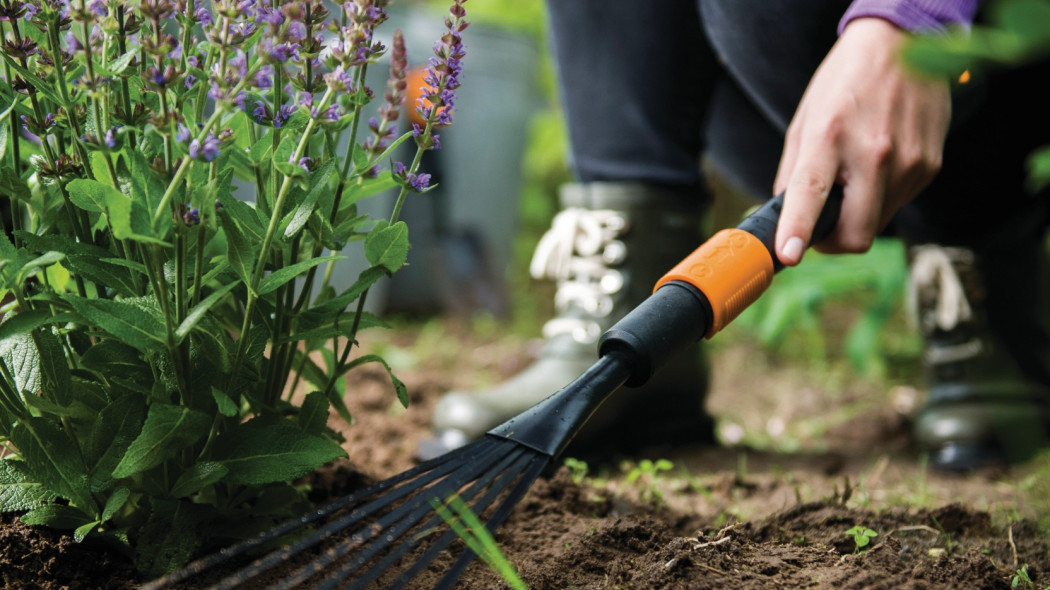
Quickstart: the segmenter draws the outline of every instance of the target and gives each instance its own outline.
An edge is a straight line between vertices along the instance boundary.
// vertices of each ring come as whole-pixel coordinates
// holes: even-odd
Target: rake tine
[[[486,528],[493,533],[503,523],[520,500],[529,489],[534,481],[553,458],[552,456],[543,454],[532,458],[532,462],[523,476],[519,478],[515,486],[503,500],[497,510],[486,523]],[[467,549],[439,582],[434,586],[433,590],[449,590],[476,555],[471,550]]]
[[[514,479],[522,475],[522,471],[526,469],[532,459],[528,457],[521,457],[507,470],[502,473],[500,479],[491,485],[485,495],[471,508],[480,516],[498,496],[506,490]],[[391,588],[403,588],[414,577],[457,537],[455,530],[449,529],[421,556],[390,585]],[[360,586],[356,583],[346,590],[356,590]],[[468,495],[462,495],[464,501],[470,501]],[[436,518],[440,518],[439,514]]]
[[[412,512],[427,502],[422,486],[413,485],[400,488],[401,496],[411,496],[403,504],[364,530],[358,531],[319,558],[303,566],[290,577],[282,581],[274,590],[296,588],[298,584],[315,575],[367,541],[379,541],[370,543],[366,554],[370,556],[362,562],[360,554],[353,559],[355,569],[391,543],[425,516],[425,512],[416,515]],[[447,471],[448,477],[435,483],[424,491],[431,493],[433,489],[458,489],[474,478],[492,462],[493,458],[503,454],[503,448],[489,446],[477,457],[463,464],[455,465]],[[324,527],[325,536],[346,528],[359,518],[355,517],[349,524],[340,519]],[[281,556],[272,562],[268,567],[281,563],[285,558]],[[389,503],[382,497],[383,503],[383,507]]]
[[[309,548],[319,543],[336,532],[343,530],[392,502],[413,492],[410,487],[404,486],[381,496],[377,499],[353,510],[349,513],[323,526],[311,534],[288,546],[271,552],[257,559],[247,566],[227,576],[209,588],[209,590],[228,590],[238,586]],[[455,464],[442,462],[437,468],[425,473],[421,481],[432,481],[445,476],[456,469]],[[378,485],[355,494],[357,502],[376,494]],[[343,506],[351,506],[353,502],[343,502]],[[380,490],[390,487],[381,485]]]
[[[435,469],[457,458],[468,451],[469,445],[428,461],[390,478],[377,483],[366,489],[333,501],[313,511],[279,525],[254,537],[242,541],[190,563],[181,569],[154,580],[142,586],[141,590],[159,590],[197,575],[230,559],[241,555],[263,544],[361,501],[365,498],[392,487],[418,475]]]
[[[465,501],[469,501],[481,492],[486,491],[485,495],[478,501],[479,512],[484,510],[506,487],[507,479],[513,479],[528,462],[528,457],[519,452],[514,452],[489,471],[487,475],[473,483],[470,487],[459,494]],[[403,544],[386,556],[352,583],[346,590],[357,590],[365,587],[424,540],[423,532],[434,528],[442,523],[442,517],[435,512],[427,522],[420,527],[421,533]],[[400,588],[417,573],[421,566],[432,560],[437,554],[454,540],[455,536],[453,530],[448,530],[437,540],[432,543],[423,556],[419,558],[413,566],[389,586],[393,588]],[[332,574],[326,581],[325,585],[320,586],[315,590],[330,590],[337,582],[346,578],[350,572],[341,570]],[[435,499],[443,501],[457,492],[452,489],[450,494],[428,494],[429,498],[426,507],[420,507],[424,512],[431,511],[430,502]],[[493,483],[498,475],[500,480]]]

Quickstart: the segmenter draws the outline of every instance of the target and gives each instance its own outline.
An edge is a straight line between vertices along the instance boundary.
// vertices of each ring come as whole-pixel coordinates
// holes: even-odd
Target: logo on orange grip
[[[656,289],[671,281],[683,281],[693,285],[707,297],[714,315],[712,325],[705,336],[709,338],[722,329],[760,296],[772,281],[774,272],[772,259],[764,244],[752,234],[740,229],[729,229],[720,231],[680,262],[657,282]]]

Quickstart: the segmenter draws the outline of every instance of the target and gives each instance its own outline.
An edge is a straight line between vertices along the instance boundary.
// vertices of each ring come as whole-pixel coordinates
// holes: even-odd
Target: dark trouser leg
[[[701,125],[719,68],[704,39],[695,3],[691,0],[664,0],[648,3],[626,0],[557,0],[549,2],[552,39],[558,66],[561,94],[568,122],[573,167],[580,181],[636,182],[694,189],[702,185],[698,165],[701,149]]]

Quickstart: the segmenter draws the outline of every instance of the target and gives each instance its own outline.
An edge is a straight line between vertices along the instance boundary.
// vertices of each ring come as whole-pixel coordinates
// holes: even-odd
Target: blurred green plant
[[[883,376],[886,371],[883,332],[902,300],[907,273],[903,247],[898,241],[879,239],[868,253],[857,256],[823,255],[817,252],[808,252],[805,264],[776,276],[774,286],[735,320],[754,334],[763,345],[776,349],[787,347],[796,350],[805,350],[811,363],[821,365],[828,356],[826,329],[821,312],[830,300],[854,300],[861,312],[849,327],[831,326],[835,331],[845,332],[843,348],[846,356],[857,370],[868,376]],[[804,341],[805,346],[800,346],[799,338]]]
[[[621,468],[626,471],[625,484],[637,487],[640,499],[645,502],[658,506],[662,505],[664,501],[664,495],[660,484],[666,479],[665,474],[674,468],[674,463],[666,459],[659,459],[655,461],[648,459],[644,459],[636,463],[626,462]]]
[[[905,49],[905,59],[922,71],[955,79],[963,75],[978,75],[983,71],[1006,68],[1045,59],[1050,55],[1050,0],[996,0],[985,7],[986,21],[973,27],[970,32],[957,31],[945,37],[919,37]],[[1047,186],[1050,181],[1050,143],[1032,153],[1027,163],[1030,190],[1035,191]],[[1037,81],[1033,81],[1033,91]],[[1050,141],[1050,131],[1046,132]]]

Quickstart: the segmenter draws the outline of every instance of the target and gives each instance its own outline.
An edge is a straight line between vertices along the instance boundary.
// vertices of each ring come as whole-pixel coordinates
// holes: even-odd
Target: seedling
[[[1024,564],[1021,568],[1017,570],[1011,581],[1011,588],[1018,589],[1033,590],[1035,585],[1028,572],[1028,565]]]
[[[564,461],[564,465],[570,470],[572,481],[577,484],[581,484],[588,474],[589,469],[588,464],[584,461],[570,457],[567,457]]]
[[[857,525],[845,531],[845,534],[853,538],[855,545],[855,550],[858,552],[862,550],[869,545],[874,537],[878,536],[877,532],[861,525]]]
[[[665,458],[654,461],[644,459],[629,470],[625,479],[630,484],[638,483],[640,487],[639,492],[642,500],[659,506],[663,501],[663,494],[658,485],[663,479],[662,474],[673,469],[673,463]]]

